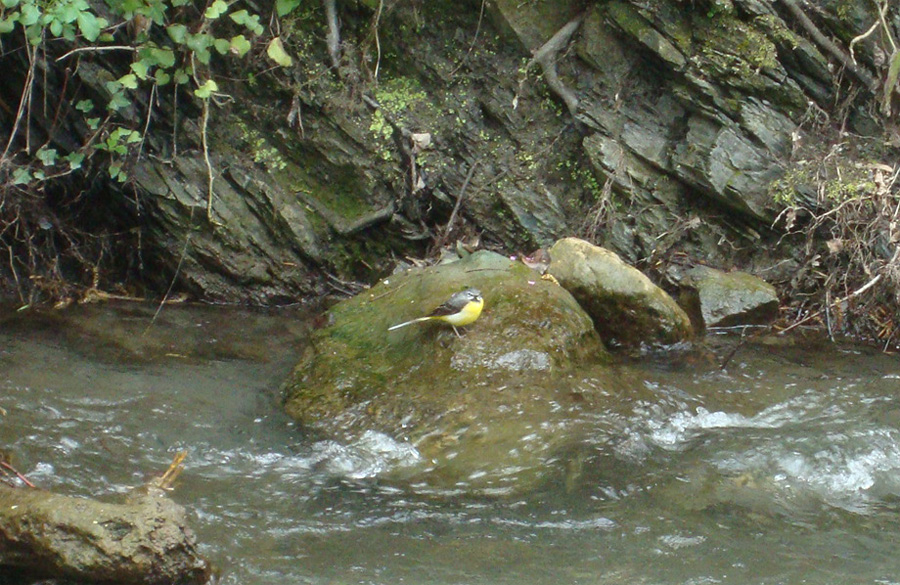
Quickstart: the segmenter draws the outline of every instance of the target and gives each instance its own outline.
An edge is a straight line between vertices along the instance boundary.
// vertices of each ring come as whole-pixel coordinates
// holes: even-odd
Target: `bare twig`
[[[214,219],[212,213],[212,208],[214,192],[213,189],[214,175],[209,156],[208,141],[208,137],[209,103],[210,99],[203,99],[203,109],[201,133],[201,140],[203,155],[207,171],[207,218],[209,222],[215,225],[222,225]]]
[[[162,476],[152,483],[157,487],[166,490],[171,489],[172,485],[184,468],[184,460],[188,452],[184,451],[179,451],[174,457],[172,462]]]
[[[436,240],[434,248],[439,249],[444,245],[458,214],[466,190],[470,182],[479,163],[476,161],[471,165],[458,194],[457,199],[448,221],[444,228],[440,237]]]
[[[108,46],[90,46],[73,49],[54,60],[57,62],[61,61],[75,54],[85,52],[125,51],[134,52],[138,51],[138,47],[129,46],[112,45]]]
[[[449,73],[448,77],[452,78],[456,73],[464,64],[472,52],[479,36],[486,4],[486,0],[482,0],[481,4],[480,11],[475,33],[466,53],[453,70]]]
[[[821,315],[827,308],[836,306],[860,295],[867,291],[881,280],[883,274],[878,274],[868,282],[857,290],[842,298],[834,301],[828,304],[822,309],[815,311],[804,318],[783,329],[779,334],[783,334]]]
[[[29,67],[26,76],[15,120],[6,146],[0,158],[0,163],[4,163],[15,139],[20,124],[27,109],[29,109],[32,92],[36,62],[35,56],[36,48],[26,47],[26,51],[29,57]]]
[[[850,58],[856,63],[854,52],[854,47],[857,43],[862,41],[871,36],[878,27],[878,26],[884,22],[884,14],[887,9],[887,3],[880,9],[880,17],[878,21],[874,22],[866,32],[853,38],[849,44]]]
[[[0,461],[0,466],[8,470],[16,475],[19,480],[29,487],[33,488],[37,487],[32,483],[27,478],[8,463],[4,461]]]
[[[146,335],[153,326],[161,313],[162,309],[168,302],[171,296],[187,254],[191,239],[191,229],[194,219],[194,213],[195,207],[191,206],[188,222],[188,229],[186,230],[185,237],[178,263],[170,281],[169,286],[163,298],[160,302],[149,323],[142,333],[142,335]]]
[[[383,10],[383,0],[379,0],[378,8],[372,22],[372,35],[373,33],[376,47],[376,63],[373,77],[377,82],[380,65],[381,55],[381,51],[380,40],[378,32],[378,28]]]
[[[401,125],[393,113],[384,108],[376,99],[368,95],[364,94],[361,99],[371,108],[375,111],[380,111],[385,120],[392,128],[392,138],[396,145],[400,154],[407,166],[408,170],[408,194],[411,195],[415,193],[417,189],[418,177],[416,158],[412,143],[412,132],[405,127]]]

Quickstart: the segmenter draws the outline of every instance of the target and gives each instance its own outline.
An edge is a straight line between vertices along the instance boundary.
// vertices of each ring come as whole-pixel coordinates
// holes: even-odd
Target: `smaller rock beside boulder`
[[[728,273],[705,266],[695,266],[687,269],[675,267],[669,270],[668,276],[682,288],[681,299],[682,305],[687,306],[694,317],[705,328],[768,323],[778,316],[779,301],[774,287],[760,278],[747,273],[737,271]]]
[[[576,238],[566,238],[557,242],[549,251],[551,261],[548,272],[568,290],[591,317],[598,332],[608,345],[629,348],[670,345],[689,340],[693,335],[693,329],[688,315],[666,292],[654,284],[638,270],[622,261],[616,253]]]

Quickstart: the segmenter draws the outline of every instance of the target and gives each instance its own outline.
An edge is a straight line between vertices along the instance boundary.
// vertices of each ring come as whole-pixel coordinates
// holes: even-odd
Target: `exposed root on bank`
[[[572,116],[576,116],[579,100],[575,93],[565,85],[559,77],[557,67],[557,56],[567,45],[584,20],[586,14],[582,14],[571,20],[558,31],[543,45],[535,52],[525,69],[525,77],[535,63],[541,66],[545,81],[552,92],[563,100]],[[517,104],[518,96],[516,96],[513,107]],[[520,82],[520,87],[525,81],[524,77]]]
[[[326,37],[326,41],[329,55],[333,68],[337,71],[340,64],[341,55],[340,46],[341,44],[340,31],[337,14],[336,4],[336,0],[324,0],[324,5],[328,30]]]

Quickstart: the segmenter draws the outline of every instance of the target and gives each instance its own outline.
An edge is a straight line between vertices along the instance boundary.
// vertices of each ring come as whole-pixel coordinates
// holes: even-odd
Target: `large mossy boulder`
[[[348,441],[374,429],[414,446],[442,484],[474,481],[484,488],[521,481],[519,470],[539,471],[545,457],[571,440],[554,425],[545,425],[568,399],[567,378],[577,364],[606,361],[607,355],[589,317],[566,290],[547,280],[523,264],[492,252],[479,252],[455,262],[399,274],[384,279],[365,293],[335,305],[328,313],[328,325],[315,332],[304,355],[284,386],[285,411],[308,429]],[[486,304],[480,319],[457,333],[440,322],[425,322],[388,332],[389,326],[427,314],[451,295],[470,286],[481,290]]]
[[[654,284],[641,272],[624,262],[613,252],[576,238],[566,238],[557,242],[549,251],[551,262],[548,270],[578,301],[592,318],[598,331],[605,341],[615,347],[633,348],[671,345],[689,340],[694,335],[689,317],[670,295]]]

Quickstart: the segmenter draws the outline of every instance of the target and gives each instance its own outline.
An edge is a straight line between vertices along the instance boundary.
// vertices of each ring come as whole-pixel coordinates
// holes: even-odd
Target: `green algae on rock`
[[[777,317],[779,305],[778,297],[773,286],[761,279],[748,273],[737,271],[727,273],[706,266],[698,265],[684,271],[670,270],[669,275],[675,279],[682,288],[683,304],[693,308],[704,327],[722,327],[768,323]]]
[[[567,393],[566,380],[576,364],[609,359],[589,317],[566,290],[548,281],[523,264],[484,250],[454,262],[387,277],[365,293],[340,303],[329,311],[329,325],[315,332],[308,349],[284,386],[285,411],[309,429],[340,438],[351,438],[372,429],[412,443],[445,481],[453,482],[482,473],[487,484],[498,477],[509,478],[502,470],[539,470],[542,452],[567,443],[566,434],[540,426]],[[388,326],[427,314],[453,293],[471,287],[481,290],[486,303],[481,317],[456,336],[451,328],[441,323],[427,322],[388,332]],[[540,449],[517,448],[526,437],[537,437]]]

